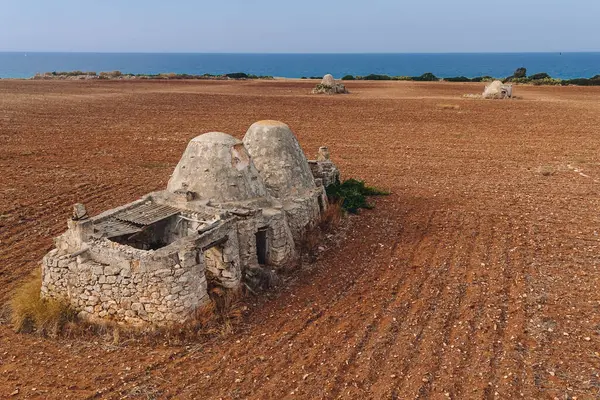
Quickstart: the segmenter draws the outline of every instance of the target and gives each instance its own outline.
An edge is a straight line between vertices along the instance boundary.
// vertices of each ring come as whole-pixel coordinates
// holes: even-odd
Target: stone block
[[[153,322],[154,321],[159,322],[164,320],[165,318],[164,314],[160,312],[155,312],[152,316],[151,318]]]
[[[154,276],[161,277],[161,278],[166,277],[172,274],[173,271],[170,269],[162,269],[155,271],[153,274]]]
[[[120,273],[121,268],[115,265],[108,265],[104,267],[104,275],[110,276],[111,275],[116,275]]]

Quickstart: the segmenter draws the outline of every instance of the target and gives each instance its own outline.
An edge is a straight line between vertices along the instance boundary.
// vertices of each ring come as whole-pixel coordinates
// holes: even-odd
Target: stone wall
[[[314,227],[320,220],[320,210],[319,201],[320,193],[315,193],[309,197],[295,199],[284,204],[284,209],[289,226],[291,232],[297,249],[299,249],[303,241],[306,231]]]
[[[85,252],[75,257],[68,255],[59,256],[56,249],[47,254],[43,259],[42,276],[42,296],[68,299],[73,307],[80,311],[80,317],[92,320],[100,318],[136,323],[150,322],[159,324],[186,320],[190,312],[208,300],[204,260],[193,247],[183,247],[175,253],[157,251],[142,255],[136,254],[138,250],[103,239],[96,242]]]

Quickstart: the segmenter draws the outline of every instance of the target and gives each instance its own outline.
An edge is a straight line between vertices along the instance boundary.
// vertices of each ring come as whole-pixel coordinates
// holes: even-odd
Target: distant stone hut
[[[66,299],[85,318],[92,321],[106,319],[135,324],[165,324],[185,321],[195,309],[207,302],[209,285],[237,289],[244,278],[266,267],[277,269],[293,265],[299,256],[299,246],[307,230],[317,224],[328,205],[325,186],[339,181],[339,171],[331,161],[326,148],[321,148],[319,158],[313,162],[307,160],[294,134],[287,125],[276,121],[261,121],[251,125],[242,142],[225,133],[214,132],[201,135],[190,141],[165,190],[148,194],[138,200],[89,218],[83,205],[76,204],[66,232],[55,239],[56,247],[42,259],[42,296]]]
[[[507,99],[513,97],[512,90],[512,85],[508,84],[504,84],[500,81],[496,80],[486,86],[482,95],[483,98],[488,99]]]
[[[312,92],[314,94],[345,94],[349,93],[345,86],[341,83],[335,81],[334,77],[330,74],[325,75],[320,83],[316,85]]]

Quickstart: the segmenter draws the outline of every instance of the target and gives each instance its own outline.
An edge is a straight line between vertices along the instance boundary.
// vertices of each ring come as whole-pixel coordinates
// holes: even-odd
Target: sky
[[[0,0],[0,51],[133,52],[300,53],[493,52],[600,51],[600,0],[371,0],[318,1],[254,0],[197,1],[189,0],[105,0],[101,1],[61,0]]]

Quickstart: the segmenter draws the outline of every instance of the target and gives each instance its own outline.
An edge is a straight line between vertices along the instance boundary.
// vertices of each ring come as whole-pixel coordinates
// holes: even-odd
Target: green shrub
[[[355,80],[356,78],[352,75],[346,75],[342,77],[341,80]]]
[[[439,77],[438,79],[433,73],[428,72],[418,77],[413,77],[412,80],[417,81],[439,81]]]
[[[523,67],[516,69],[512,77],[517,78],[525,78],[527,75],[527,69]]]
[[[533,80],[531,82],[532,84],[537,86],[546,85],[560,85],[562,84],[562,80],[549,77],[546,78]]]
[[[248,77],[249,76],[245,73],[241,72],[236,72],[238,73],[231,73],[225,74],[226,77],[234,79],[247,79]]]
[[[370,74],[361,78],[363,80],[389,80],[393,79],[391,77],[387,75],[375,74]]]
[[[458,77],[454,77],[444,78],[443,77],[444,81],[453,82],[469,82],[473,81],[471,79],[464,76],[460,76]]]
[[[521,78],[517,78],[513,77],[510,79],[505,80],[505,82],[508,82],[520,84],[525,84],[530,83],[531,80],[530,79],[525,77]]]
[[[550,75],[544,72],[543,73],[539,73],[529,76],[529,79],[532,80],[538,80],[550,78],[551,79]]]
[[[490,82],[494,80],[494,78],[490,76],[483,76],[479,77],[475,77],[471,79],[471,82]]]
[[[64,76],[68,77],[75,76],[83,76],[81,75],[88,76],[97,76],[96,72],[90,71],[85,72],[80,70],[77,70],[73,71],[55,71],[51,72],[52,75],[57,76]]]
[[[326,188],[327,195],[332,202],[341,201],[343,209],[354,214],[358,213],[360,208],[371,209],[374,207],[367,202],[367,196],[388,195],[389,192],[366,186],[363,180],[349,179],[341,183],[331,185]]]
[[[568,85],[589,86],[600,86],[600,78],[596,77],[592,78],[593,79],[579,78],[567,80],[564,80],[560,83],[563,85]]]
[[[398,81],[412,81],[413,78],[409,76],[395,76],[391,79]]]

